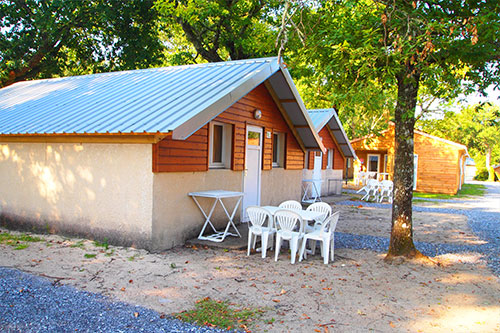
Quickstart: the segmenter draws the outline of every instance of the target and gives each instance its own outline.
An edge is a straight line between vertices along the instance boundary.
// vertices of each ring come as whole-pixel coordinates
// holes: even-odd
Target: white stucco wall
[[[57,232],[66,232],[93,236],[106,237],[119,243],[142,246],[147,245],[151,238],[153,181],[151,144],[97,144],[85,143],[81,144],[63,143],[0,143],[0,206],[2,217],[27,226],[31,224],[51,229]]]
[[[162,250],[183,244],[188,239],[198,236],[205,219],[200,210],[188,193],[210,190],[217,190],[242,191],[242,180],[243,172],[224,169],[212,169],[206,172],[177,172],[155,173],[154,178],[153,233],[153,249]],[[226,227],[227,218],[221,206],[217,204],[212,220],[216,228]],[[213,199],[200,198],[199,201],[207,213],[213,203]],[[223,199],[224,204],[230,213],[231,213],[238,199]],[[239,209],[233,221],[239,222]]]
[[[153,237],[153,249],[162,250],[183,244],[188,239],[197,237],[201,229],[205,219],[191,197],[187,196],[189,192],[220,189],[234,191],[243,191],[243,172],[224,169],[212,169],[206,172],[190,172],[158,173],[154,175]],[[261,205],[276,205],[288,199],[300,200],[302,170],[286,170],[279,168],[268,171],[262,171],[261,186]],[[222,229],[226,226],[227,218],[221,207],[218,203],[212,219],[217,229]],[[224,203],[230,214],[236,203],[237,199],[224,199]],[[213,199],[199,199],[200,203],[208,212]],[[241,204],[234,218],[235,223],[240,222]],[[247,228],[246,224],[240,228]]]
[[[322,181],[321,186],[321,195],[324,196],[328,195],[341,194],[342,186],[341,182],[343,175],[343,170],[329,169],[321,169],[321,177]],[[305,169],[304,168],[302,178],[305,179],[313,179],[313,170]],[[329,182],[328,179],[336,179]]]
[[[301,190],[302,170],[286,170],[283,168],[274,168],[271,170],[262,172],[262,179],[261,202],[262,205],[268,205],[277,206],[282,202],[288,200],[295,200],[300,202],[301,198]]]

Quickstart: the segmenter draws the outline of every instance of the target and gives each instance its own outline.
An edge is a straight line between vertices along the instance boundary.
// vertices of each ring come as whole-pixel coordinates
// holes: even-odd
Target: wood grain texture
[[[261,84],[226,110],[216,117],[214,121],[233,125],[231,161],[231,170],[242,171],[245,165],[246,129],[249,124],[263,128],[263,143],[262,170],[272,170],[272,138],[266,138],[266,132],[273,133],[277,132],[285,134],[285,169],[297,170],[304,168],[304,153],[293,132],[279,110],[265,84]],[[208,171],[209,131],[207,124],[185,140],[174,140],[169,136],[153,146],[153,172],[171,172]],[[259,120],[254,118],[254,112],[257,108],[262,111],[262,116]]]

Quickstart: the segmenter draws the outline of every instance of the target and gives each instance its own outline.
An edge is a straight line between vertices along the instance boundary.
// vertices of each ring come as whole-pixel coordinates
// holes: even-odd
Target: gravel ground
[[[7,332],[148,332],[222,332],[208,327],[201,327],[181,322],[175,319],[160,317],[159,313],[142,307],[114,301],[106,297],[78,290],[72,286],[56,284],[47,279],[11,269],[0,267],[0,332]]]
[[[141,307],[123,303],[101,295],[78,290],[70,286],[57,284],[46,278],[35,276],[16,270],[0,267],[0,332],[67,332],[71,331],[96,332],[220,332],[220,330],[187,324],[171,318],[166,318],[157,312]],[[468,217],[468,223],[471,228],[487,244],[473,245],[434,244],[416,241],[415,246],[424,254],[432,256],[448,253],[478,252],[483,254],[489,266],[496,275],[500,277],[500,184],[486,184],[489,194],[477,201],[439,200],[444,202],[463,203],[462,208],[440,208],[414,205],[414,211],[462,214]],[[370,249],[379,252],[388,251],[389,238],[363,235],[356,235],[337,232],[335,236],[336,248]],[[343,201],[336,204],[390,208],[390,204],[381,204],[356,201]]]
[[[466,204],[463,209],[449,208],[441,208],[413,205],[413,210],[419,212],[432,212],[452,214],[461,214],[467,216],[469,226],[476,235],[487,243],[479,245],[462,245],[440,244],[420,242],[414,242],[417,249],[427,256],[434,256],[449,253],[455,253],[478,252],[484,255],[488,265],[495,275],[500,277],[500,183],[483,183],[487,188],[489,194],[477,200],[427,200],[437,202]],[[364,235],[356,235],[336,232],[335,237],[336,247],[343,247],[357,249],[367,249],[379,252],[387,252],[389,244],[389,238]],[[350,205],[361,205],[369,207],[386,208],[390,209],[391,205],[389,204],[360,201],[342,201],[335,204]]]

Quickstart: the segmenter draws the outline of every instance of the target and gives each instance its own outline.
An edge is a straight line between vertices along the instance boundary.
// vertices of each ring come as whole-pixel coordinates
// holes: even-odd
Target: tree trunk
[[[492,150],[490,146],[488,145],[486,145],[486,161],[485,161],[487,172],[488,170],[488,181],[494,181],[495,177],[494,170],[491,165],[491,158]]]
[[[392,225],[389,249],[385,259],[390,260],[396,257],[414,258],[423,256],[416,249],[413,240],[412,213],[413,182],[414,164],[414,135],[415,113],[419,83],[420,73],[416,72],[411,66],[407,66],[405,71],[397,76],[398,84],[398,98],[395,113],[395,151],[394,174],[394,186],[392,210]]]

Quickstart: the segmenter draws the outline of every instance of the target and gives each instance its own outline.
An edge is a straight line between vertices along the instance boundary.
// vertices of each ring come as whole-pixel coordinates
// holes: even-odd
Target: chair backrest
[[[272,227],[273,225],[273,220],[272,216],[269,211],[261,207],[255,206],[251,206],[246,209],[251,225],[257,227],[264,227],[265,225],[266,220],[268,221],[268,225],[266,226]]]
[[[321,232],[326,233],[334,233],[337,223],[339,219],[340,213],[341,212],[337,211],[327,218],[321,225]]]
[[[379,186],[379,181],[375,179],[368,179],[367,183],[367,187],[371,188],[375,188]]]
[[[331,215],[332,211],[332,207],[328,204],[324,202],[316,202],[318,203],[314,203],[309,206],[308,206],[306,210],[309,211],[319,212],[323,214],[321,219],[318,219],[318,221],[322,221]]]
[[[295,209],[300,210],[302,209],[302,205],[298,201],[292,200],[287,200],[289,201],[285,201],[280,204],[279,203],[279,208],[288,209]]]
[[[277,210],[274,214],[274,220],[277,230],[282,232],[286,234],[290,234],[294,231],[298,231],[303,234],[304,230],[304,224],[303,220],[300,215],[295,212],[288,210],[283,209]]]
[[[388,190],[392,190],[393,186],[393,182],[390,180],[383,180],[381,183],[381,187],[384,189]]]

